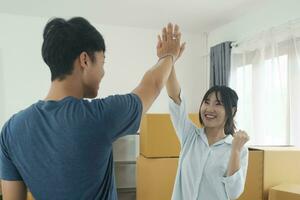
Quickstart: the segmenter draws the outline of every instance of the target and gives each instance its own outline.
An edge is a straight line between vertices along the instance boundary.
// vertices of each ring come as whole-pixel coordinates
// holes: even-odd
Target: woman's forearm
[[[176,104],[177,102],[178,106],[181,102],[180,95],[180,86],[176,76],[175,68],[173,67],[170,75],[166,84],[167,92],[170,98],[172,98]]]

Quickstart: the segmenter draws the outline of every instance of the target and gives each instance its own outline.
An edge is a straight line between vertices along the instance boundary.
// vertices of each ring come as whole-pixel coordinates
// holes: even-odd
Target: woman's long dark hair
[[[236,128],[235,126],[234,117],[236,113],[237,109],[238,97],[237,93],[232,89],[226,86],[213,86],[207,91],[202,100],[200,108],[205,100],[207,99],[210,94],[215,93],[217,100],[221,101],[220,100],[219,98],[220,98],[225,110],[225,117],[226,123],[225,121],[224,131],[226,135],[232,134],[234,133]],[[201,117],[201,111],[199,111],[199,117],[200,123],[204,125],[203,121]]]

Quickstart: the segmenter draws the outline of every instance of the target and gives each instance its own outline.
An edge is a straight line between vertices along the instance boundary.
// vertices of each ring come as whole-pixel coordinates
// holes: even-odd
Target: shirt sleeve
[[[7,123],[3,128],[0,137],[0,178],[3,180],[13,181],[22,180],[22,178],[12,160],[7,147],[7,142],[9,140],[5,139],[8,137],[8,133],[6,132],[8,128],[7,127]]]
[[[171,117],[171,120],[176,132],[177,136],[178,137],[182,147],[185,142],[186,138],[188,134],[192,132],[196,128],[189,118],[187,113],[185,101],[183,97],[182,92],[180,92],[180,97],[181,101],[180,105],[179,105],[172,100],[174,99],[169,98],[169,109]]]
[[[91,102],[94,103],[98,106],[101,113],[101,117],[105,123],[105,127],[108,139],[113,142],[120,137],[125,135],[138,133],[137,132],[139,128],[142,114],[143,107],[142,109],[142,103],[140,99],[137,95],[131,93],[124,95],[116,95],[110,96],[101,100],[95,100]]]
[[[236,199],[243,193],[244,189],[245,182],[247,173],[248,163],[248,157],[249,151],[248,153],[248,148],[244,147],[241,154],[241,165],[240,169],[231,176],[227,177],[223,177],[223,182],[225,185],[225,189],[229,198],[232,199]]]

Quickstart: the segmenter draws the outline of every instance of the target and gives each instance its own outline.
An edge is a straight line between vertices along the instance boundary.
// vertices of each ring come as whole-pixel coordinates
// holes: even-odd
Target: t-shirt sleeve
[[[116,95],[110,96],[101,100],[95,100],[91,103],[95,103],[99,107],[100,107],[99,111],[101,112],[102,119],[104,120],[107,136],[110,141],[113,142],[120,137],[126,135],[130,134],[134,134],[138,131],[140,124],[142,113],[143,108],[142,107],[142,103],[140,99],[136,94],[130,93],[131,94],[120,95]]]
[[[7,124],[3,127],[0,137],[0,177],[2,180],[6,180],[13,181],[22,180],[22,178],[12,160],[8,149],[7,146],[8,146],[7,142],[8,142],[7,138],[8,136],[7,129],[8,131]]]

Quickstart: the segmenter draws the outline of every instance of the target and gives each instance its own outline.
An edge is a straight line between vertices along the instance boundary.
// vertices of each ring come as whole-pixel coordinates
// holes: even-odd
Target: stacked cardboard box
[[[138,157],[137,162],[137,200],[170,200],[172,194],[177,168],[178,158],[146,158],[142,155]]]
[[[137,160],[137,200],[164,200],[171,199],[177,168],[178,158],[180,151],[180,145],[171,121],[169,114],[146,114],[142,120],[140,132],[140,155]],[[197,126],[201,126],[198,119],[198,114],[190,114],[189,117]]]
[[[27,195],[27,200],[34,200],[34,198],[30,192],[28,192]]]
[[[137,160],[137,200],[162,200],[171,199],[177,167],[178,158],[180,150],[179,143],[174,130],[170,121],[169,115],[165,114],[149,114],[143,118],[140,135],[140,155]],[[248,169],[244,193],[240,196],[239,200],[268,200],[269,189],[283,183],[300,184],[300,149],[294,147],[282,146],[280,147],[249,147],[249,160]],[[195,123],[199,125],[198,119],[198,115],[194,114],[189,116]]]
[[[300,200],[300,184],[282,184],[271,188],[269,192],[269,200]]]
[[[246,183],[244,192],[238,200],[268,200],[268,196],[270,188],[278,185],[284,183],[296,183],[300,184],[300,158],[300,149],[293,147],[284,147],[249,147],[249,162]]]

